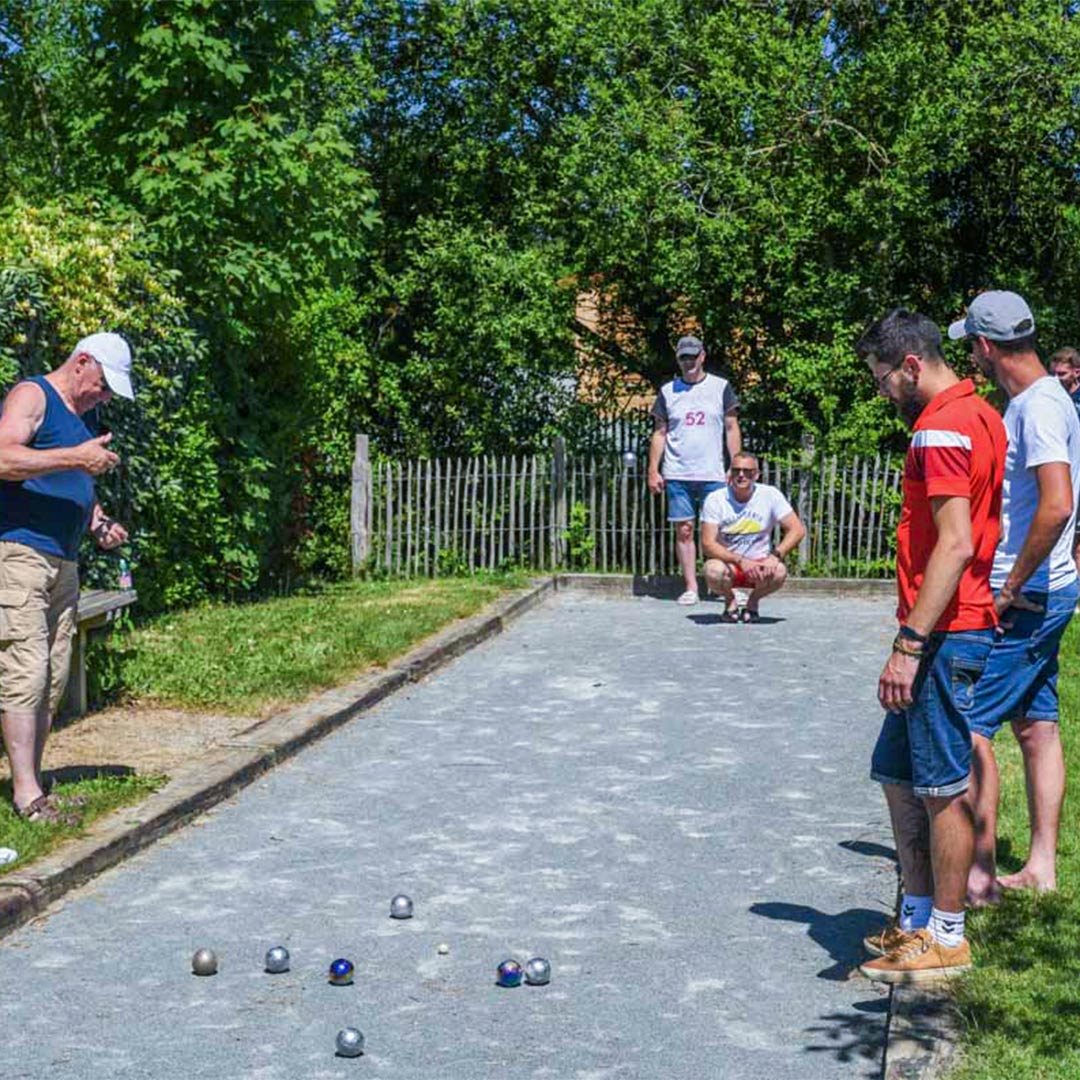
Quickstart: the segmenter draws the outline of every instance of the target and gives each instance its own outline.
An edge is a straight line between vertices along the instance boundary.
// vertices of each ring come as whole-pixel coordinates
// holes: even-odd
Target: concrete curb
[[[417,681],[482,642],[502,632],[509,624],[548,598],[555,589],[554,578],[546,578],[489,606],[478,614],[436,633],[380,672],[369,674],[256,724],[219,749],[173,774],[166,786],[135,807],[125,808],[92,823],[84,835],[28,866],[25,872],[0,877],[0,937],[44,910],[70,890],[120,862],[230,796],[300,750],[353,719],[406,684]]]
[[[682,578],[672,575],[648,575],[571,573],[555,575],[555,588],[560,589],[578,589],[593,592],[675,599],[683,590]],[[783,586],[783,595],[845,597],[887,598],[896,596],[896,584],[891,579],[797,578],[793,577]],[[705,596],[705,582],[699,578],[699,594]]]
[[[962,1031],[962,1022],[951,995],[946,987],[923,988],[895,986],[892,991],[882,1076],[884,1080],[937,1080],[958,1063],[957,1045]]]

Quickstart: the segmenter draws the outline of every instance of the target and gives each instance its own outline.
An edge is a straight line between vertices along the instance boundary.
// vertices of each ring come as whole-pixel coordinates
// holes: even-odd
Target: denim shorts
[[[697,517],[705,500],[708,495],[724,486],[722,481],[709,481],[665,479],[665,489],[668,509],[667,520],[673,522],[693,520]]]
[[[968,718],[975,702],[976,689],[993,647],[994,630],[986,629],[932,635],[913,687],[913,705],[904,711],[886,713],[871,763],[871,776],[875,781],[912,787],[917,796],[952,796],[967,789],[971,764],[971,739]]]
[[[974,707],[969,715],[969,723],[973,732],[991,740],[1003,724],[1013,720],[1057,721],[1059,717],[1057,683],[1059,645],[1077,603],[1078,585],[1074,582],[1064,588],[1048,593],[1023,593],[1024,597],[1045,608],[1041,613],[1012,608],[1004,614],[1004,621],[1010,625],[999,627],[987,665],[977,687]]]

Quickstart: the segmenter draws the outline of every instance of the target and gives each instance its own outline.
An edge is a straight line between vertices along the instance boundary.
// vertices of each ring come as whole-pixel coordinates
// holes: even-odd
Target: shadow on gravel
[[[811,1053],[829,1053],[841,1062],[880,1060],[883,1068],[883,1060],[889,998],[888,994],[883,993],[872,999],[854,1003],[855,1013],[836,1013],[823,1016],[820,1023],[806,1029],[810,1038],[806,1050]]]
[[[872,842],[857,840],[846,840],[838,843],[839,847],[856,854],[884,858],[896,863],[897,859],[896,850],[892,847]]]
[[[721,613],[714,614],[691,614],[686,617],[699,625],[713,625],[718,624],[736,626],[741,625],[725,623]],[[748,624],[763,626],[787,622],[786,618],[762,615],[756,624]]]
[[[803,923],[807,925],[810,939],[825,949],[834,963],[817,973],[819,978],[835,981],[846,981],[850,973],[865,956],[861,943],[865,936],[884,927],[888,921],[882,912],[864,908],[854,908],[831,916],[809,906],[780,902],[765,902],[752,904],[748,910],[757,915],[781,921]]]

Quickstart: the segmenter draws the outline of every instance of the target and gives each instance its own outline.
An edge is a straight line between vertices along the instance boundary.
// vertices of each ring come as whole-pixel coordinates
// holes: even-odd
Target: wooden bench
[[[66,720],[84,715],[87,710],[86,647],[89,632],[106,626],[114,620],[120,611],[136,602],[137,594],[135,590],[116,590],[92,589],[81,592],[78,606],[76,635],[73,644],[71,670],[67,689],[59,711],[60,720]]]

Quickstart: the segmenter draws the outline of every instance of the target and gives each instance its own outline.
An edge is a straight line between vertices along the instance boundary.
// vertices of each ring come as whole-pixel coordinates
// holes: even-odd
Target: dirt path
[[[88,766],[120,766],[142,774],[169,773],[177,767],[229,740],[257,721],[251,717],[196,713],[134,705],[129,705],[92,713],[53,732],[46,746],[45,767],[63,778],[68,771]],[[10,777],[6,756],[0,755],[0,781]]]

